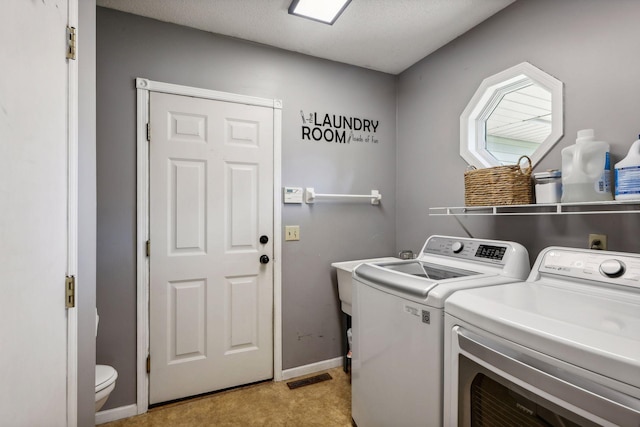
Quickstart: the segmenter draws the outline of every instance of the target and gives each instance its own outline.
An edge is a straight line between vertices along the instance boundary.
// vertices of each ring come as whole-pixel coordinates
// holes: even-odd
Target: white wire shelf
[[[437,207],[429,208],[429,216],[450,216],[481,215],[488,216],[499,215],[522,216],[547,215],[570,215],[603,214],[640,213],[640,201],[609,201],[607,202],[592,202],[570,203],[542,204],[518,205],[486,206],[442,207]]]

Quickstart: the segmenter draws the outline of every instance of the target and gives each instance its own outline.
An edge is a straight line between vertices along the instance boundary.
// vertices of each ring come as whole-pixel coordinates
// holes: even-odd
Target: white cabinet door
[[[273,109],[191,97],[150,92],[150,238],[151,244],[150,267],[150,404],[157,403],[271,378],[273,374],[273,263],[260,263],[260,256],[273,257]],[[270,239],[267,243],[260,243],[261,235]]]
[[[2,66],[0,85],[0,281],[2,292],[0,304],[0,424],[10,426],[67,426],[67,317],[64,288],[67,269],[67,187],[68,64],[65,56],[67,15],[69,4],[68,0],[46,1],[7,0],[0,7],[0,59]],[[75,423],[75,414],[70,414],[69,423]]]

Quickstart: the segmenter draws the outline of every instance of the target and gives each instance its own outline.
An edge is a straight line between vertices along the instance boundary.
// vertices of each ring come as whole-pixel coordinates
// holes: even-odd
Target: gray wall
[[[79,78],[79,139],[78,156],[79,160],[78,175],[78,290],[77,298],[78,313],[78,426],[91,426],[95,424],[95,361],[96,357],[95,320],[96,294],[96,106],[95,17],[96,11],[95,0],[79,0],[79,33],[78,56]]]
[[[135,77],[143,77],[159,81],[268,98],[283,99],[282,182],[285,186],[314,187],[318,192],[341,193],[367,193],[372,189],[379,189],[383,197],[381,207],[372,207],[369,203],[319,202],[314,205],[283,205],[281,224],[301,226],[300,242],[283,242],[283,369],[291,368],[342,356],[341,320],[335,280],[330,262],[391,255],[395,249],[395,193],[396,77],[236,40],[98,7],[97,16],[97,84],[98,230],[97,303],[100,314],[100,329],[97,341],[97,361],[115,366],[119,374],[117,386],[104,409],[135,403],[136,313],[136,276],[135,267],[136,203],[135,180],[136,166]],[[301,109],[307,115],[312,112],[335,114],[380,120],[376,135],[380,142],[376,144],[355,143],[345,144],[301,140]]]
[[[482,80],[487,77],[526,60],[564,82],[565,136],[535,169],[539,171],[561,167],[560,150],[575,143],[576,131],[585,128],[594,128],[598,138],[610,142],[613,162],[620,161],[640,132],[640,78],[640,57],[638,53],[640,2],[629,0],[540,0],[532,1],[520,0],[412,67],[400,75],[398,86],[398,122],[396,239],[398,247],[418,249],[425,237],[435,233],[466,235],[465,230],[453,217],[427,217],[428,207],[464,205],[463,173],[467,164],[459,155],[459,117]],[[488,217],[462,218],[461,223],[476,237],[517,240],[528,247],[532,261],[539,251],[549,245],[586,247],[588,233],[608,233],[610,250],[640,252],[640,244],[636,238],[640,231],[637,214],[612,215],[595,215],[520,217]]]
[[[611,143],[614,162],[622,158],[640,131],[640,82],[637,78],[640,62],[636,47],[640,34],[635,18],[640,15],[640,3],[633,0],[598,1],[594,0],[520,0],[401,74],[399,78],[260,46],[100,8],[98,12],[98,257],[97,301],[101,319],[97,348],[97,362],[114,365],[120,374],[118,385],[106,408],[135,403],[135,94],[133,81],[135,77],[283,100],[283,185],[315,187],[318,192],[359,192],[377,188],[384,194],[380,209],[363,204],[325,203],[283,206],[282,224],[301,226],[301,242],[283,243],[283,353],[285,369],[341,355],[339,316],[334,275],[328,265],[333,261],[389,255],[400,249],[419,250],[426,237],[432,234],[466,235],[465,227],[473,236],[515,240],[528,246],[532,260],[541,249],[549,245],[586,246],[588,232],[607,233],[611,250],[640,251],[639,243],[629,237],[640,233],[636,214],[462,218],[462,226],[452,217],[428,217],[428,207],[463,205],[465,161],[459,156],[459,116],[483,78],[526,60],[565,82],[565,136],[536,169],[560,168],[560,149],[574,143],[577,129],[594,128],[599,137]],[[303,142],[300,137],[300,111],[352,115],[380,120],[380,143],[374,146]],[[396,104],[398,145],[396,153]]]

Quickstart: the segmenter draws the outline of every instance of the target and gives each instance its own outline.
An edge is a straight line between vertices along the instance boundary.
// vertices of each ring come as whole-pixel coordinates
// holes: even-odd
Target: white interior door
[[[150,97],[150,277],[150,354],[151,360],[149,401],[153,404],[271,378],[273,374],[273,265],[260,257],[273,257],[273,109],[199,98],[151,92]],[[268,243],[261,243],[261,236],[266,236]]]
[[[0,282],[3,291],[0,300],[0,424],[10,426],[58,426],[75,425],[75,414],[67,414],[67,316],[64,287],[67,270],[68,146],[68,65],[65,56],[67,15],[70,2],[63,0],[52,2],[9,0],[0,5],[0,56],[3,66],[0,82],[0,205]]]

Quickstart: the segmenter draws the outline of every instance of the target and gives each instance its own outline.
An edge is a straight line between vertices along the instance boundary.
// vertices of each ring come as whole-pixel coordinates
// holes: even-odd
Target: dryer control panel
[[[625,253],[577,249],[559,248],[547,248],[539,257],[533,269],[544,273],[585,280],[589,280],[609,283],[615,285],[629,286],[640,288],[640,255]]]

